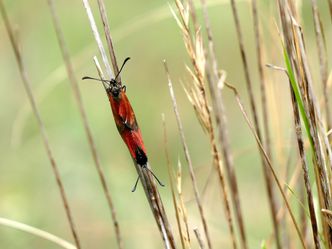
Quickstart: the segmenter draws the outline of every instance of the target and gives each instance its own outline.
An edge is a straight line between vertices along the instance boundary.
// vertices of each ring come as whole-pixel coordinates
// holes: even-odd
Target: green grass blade
[[[289,56],[285,48],[286,47],[283,47],[284,57],[285,62],[289,79],[294,93],[295,95],[296,101],[299,107],[300,113],[309,139],[312,150],[314,151],[314,144],[310,132],[309,120],[307,116],[304,108],[304,104],[302,100],[299,88],[299,86],[296,80],[291,64]]]

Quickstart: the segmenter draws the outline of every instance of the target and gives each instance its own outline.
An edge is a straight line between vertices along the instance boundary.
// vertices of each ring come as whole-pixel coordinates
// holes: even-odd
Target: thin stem
[[[293,110],[294,119],[295,127],[295,131],[297,139],[297,143],[303,172],[303,176],[307,195],[307,199],[309,208],[311,223],[312,230],[314,241],[315,247],[316,249],[320,249],[321,247],[320,246],[318,228],[317,221],[315,213],[315,209],[313,201],[313,197],[310,183],[308,166],[305,154],[304,148],[304,144],[302,135],[302,131],[300,118],[299,111],[297,106],[294,92],[291,89],[291,95]]]
[[[13,31],[4,6],[2,0],[0,0],[0,9],[3,20],[12,46],[19,69],[23,84],[26,92],[34,114],[37,120],[40,131],[45,149],[52,168],[53,173],[55,177],[57,185],[59,189],[62,201],[70,228],[75,241],[76,247],[79,249],[81,248],[80,243],[75,226],[72,215],[67,198],[63,184],[56,161],[55,161],[44,124],[42,120],[38,109],[36,103],[34,96],[31,89],[31,86],[23,60],[21,52],[18,47],[17,41],[15,39]]]
[[[163,114],[162,119],[164,135],[164,146],[165,154],[167,165],[168,172],[171,189],[173,203],[176,216],[177,224],[179,232],[182,248],[185,249],[185,239],[183,233],[181,224],[180,219],[179,208],[180,208],[177,202],[173,180],[174,177],[173,172],[171,165],[169,154],[167,147],[168,145],[167,133],[166,126],[165,117]]]
[[[329,97],[327,84],[328,78],[328,63],[325,46],[323,45],[325,44],[323,34],[319,12],[317,4],[317,0],[311,0],[312,11],[313,15],[314,27],[315,32],[316,40],[317,51],[319,59],[320,71],[321,82],[323,87],[323,97],[325,105],[326,115],[326,119],[327,129],[328,129],[332,128],[331,113],[329,103]]]
[[[199,245],[200,249],[204,249],[205,248],[203,242],[202,238],[198,229],[199,228],[195,228],[193,229]]]
[[[151,170],[148,162],[145,167],[139,166],[135,160],[133,161],[141,182],[151,209],[153,214],[159,230],[163,239],[164,245],[166,249],[175,249],[176,247],[173,235],[172,230],[168,221],[166,213],[160,196],[154,179],[151,175]],[[105,79],[99,63],[96,57],[94,57],[94,62],[100,78],[103,80]]]
[[[280,192],[288,210],[295,228],[298,235],[303,248],[306,249],[306,246],[298,225],[296,221],[295,217],[285,194],[283,188],[271,162],[271,161],[267,154],[257,133],[256,133],[254,125],[251,122],[245,110],[237,90],[235,87],[227,83],[225,83],[226,86],[232,90],[235,96],[236,100],[243,115],[250,129],[253,134],[258,145],[264,157],[266,162],[265,166],[269,168]]]
[[[91,29],[98,47],[104,64],[106,68],[106,69],[109,79],[111,79],[115,78],[114,73],[111,68],[102,42],[101,39],[99,32],[96,25],[90,5],[88,0],[82,0],[85,9],[90,23]]]
[[[52,242],[65,249],[77,249],[76,247],[67,241],[43,230],[36,228],[20,222],[0,217],[0,225],[6,226],[9,227],[28,233]]]
[[[60,26],[59,18],[56,12],[54,4],[54,0],[48,0],[49,5],[53,21],[54,26],[63,58],[65,62],[68,76],[74,95],[78,105],[85,132],[87,136],[88,142],[93,159],[103,190],[105,195],[112,218],[116,236],[117,242],[119,249],[123,249],[123,242],[122,242],[119,224],[117,218],[115,209],[106,180],[105,175],[98,156],[96,146],[87,117],[87,115],[84,107],[81,93],[78,84],[77,80],[75,76],[73,66],[71,62],[70,57],[67,46],[65,42],[63,33]]]
[[[258,119],[257,110],[253,92],[252,82],[249,73],[249,69],[246,55],[244,47],[244,43],[238,14],[236,5],[234,0],[230,0],[234,19],[237,35],[241,56],[244,71],[246,82],[247,89],[249,96],[251,110],[253,117],[255,130],[257,134],[259,139],[262,140],[262,135]],[[277,205],[273,189],[271,182],[271,177],[270,173],[265,166],[266,163],[264,159],[264,156],[260,153],[264,176],[265,183],[270,207],[273,224],[276,240],[277,248],[281,249],[281,244],[280,240],[279,227],[276,216],[277,209]]]
[[[168,85],[176,118],[179,132],[184,152],[186,160],[188,164],[189,170],[190,175],[194,191],[195,198],[199,211],[201,220],[203,225],[205,236],[208,242],[209,248],[211,248],[211,244],[210,237],[206,220],[198,188],[196,178],[194,171],[192,162],[188,147],[186,141],[183,128],[178,109],[172,82],[170,77],[169,72],[166,61],[164,61],[164,65],[168,81]]]
[[[223,101],[222,96],[218,90],[216,90],[217,85],[220,80],[220,76],[218,70],[218,63],[216,57],[216,53],[212,33],[210,22],[207,10],[207,5],[206,0],[201,0],[204,17],[204,21],[207,33],[208,39],[209,54],[211,58],[212,63],[212,67],[213,77],[206,77],[209,85],[214,112],[217,125],[219,142],[223,155],[227,177],[229,181],[231,195],[231,199],[234,207],[235,215],[236,220],[239,228],[240,234],[240,239],[242,246],[242,248],[246,249],[248,248],[245,229],[244,224],[242,213],[237,180],[234,168],[233,158],[230,149],[230,144],[228,134],[227,118],[225,114],[225,109]]]
[[[107,42],[109,52],[113,68],[113,71],[115,75],[118,75],[118,81],[121,85],[121,76],[119,75],[119,71],[116,57],[112,39],[110,32],[110,28],[106,11],[105,5],[103,0],[98,0],[98,4],[101,17],[103,23],[104,31]]]

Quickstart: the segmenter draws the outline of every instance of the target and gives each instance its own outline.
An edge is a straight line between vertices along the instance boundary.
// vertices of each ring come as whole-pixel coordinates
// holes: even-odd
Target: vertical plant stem
[[[331,20],[332,22],[332,0],[326,0],[328,1],[329,9]]]
[[[213,159],[213,165],[216,169],[218,176],[221,190],[222,198],[224,202],[224,210],[231,237],[233,249],[237,249],[236,240],[230,207],[228,195],[225,182],[224,174],[222,170],[223,166],[221,161],[216,142],[212,120],[212,116],[206,93],[205,78],[205,73],[206,59],[204,49],[203,40],[199,29],[193,36],[190,31],[189,24],[189,17],[188,8],[185,8],[179,0],[176,0],[176,4],[180,14],[181,21],[177,18],[175,14],[173,13],[182,31],[187,51],[194,69],[194,74],[188,66],[187,69],[191,74],[193,81],[191,91],[192,96],[186,91],[189,99],[192,103],[198,118],[202,125],[202,128],[207,132],[211,148],[211,152]],[[212,245],[208,243],[209,249]]]
[[[253,134],[261,152],[265,159],[266,163],[264,166],[269,167],[270,170],[272,174],[273,179],[274,179],[281,194],[288,211],[290,215],[296,231],[301,243],[302,247],[306,249],[306,246],[304,240],[302,236],[294,215],[282,186],[276,172],[275,171],[270,159],[269,158],[257,133],[256,133],[254,125],[251,122],[246,111],[245,110],[243,104],[236,88],[233,86],[227,83],[225,83],[227,87],[231,89],[233,92],[240,109],[250,129]]]
[[[110,79],[115,78],[114,74],[110,66],[102,41],[94,19],[93,13],[92,13],[90,5],[88,0],[82,0],[83,4],[85,9],[90,23],[91,29],[98,47],[99,51],[103,61],[104,66],[106,67],[106,71],[109,78]]]
[[[52,168],[53,173],[55,177],[56,181],[58,187],[60,192],[61,198],[69,224],[77,249],[81,248],[79,239],[73,219],[63,184],[56,161],[55,160],[49,141],[45,126],[42,120],[38,109],[36,103],[34,96],[31,89],[31,83],[30,83],[26,69],[24,65],[22,55],[18,47],[17,41],[15,40],[14,33],[9,20],[4,6],[2,0],[0,0],[0,9],[3,20],[12,45],[15,56],[23,83],[26,92],[34,114],[36,118],[40,131],[45,149]]]
[[[302,136],[302,131],[300,118],[299,111],[297,106],[294,92],[291,89],[291,95],[293,110],[294,120],[295,126],[295,130],[297,141],[298,149],[300,157],[303,173],[304,182],[307,195],[307,201],[308,203],[311,222],[312,231],[314,240],[315,247],[316,249],[320,249],[319,235],[318,230],[317,222],[315,213],[315,209],[313,201],[313,197],[311,187],[309,176],[307,160],[306,159],[304,148],[304,144]]]
[[[263,62],[263,51],[261,35],[260,30],[260,26],[258,17],[257,6],[257,0],[252,0],[252,10],[254,26],[255,40],[258,62],[257,60],[258,66],[259,76],[261,95],[262,108],[263,120],[264,129],[265,133],[264,146],[269,157],[270,158],[272,158],[271,147],[271,140],[269,124],[268,108],[266,88],[266,83],[265,76],[263,68],[264,63]]]
[[[164,244],[165,248],[169,248],[173,249],[176,248],[175,242],[173,237],[172,230],[168,221],[166,213],[160,196],[154,179],[152,177],[149,171],[137,164],[135,160],[133,160],[136,169],[144,189],[145,193],[159,230],[163,239]],[[89,20],[92,31],[100,52],[109,78],[114,78],[114,73],[111,68],[104,48],[92,13],[90,5],[88,0],[82,0]],[[105,79],[97,59],[95,56],[94,61],[98,72],[101,79]],[[151,165],[147,162],[146,166],[149,170]],[[105,91],[106,87],[104,83]]]
[[[195,176],[192,162],[188,147],[186,141],[182,124],[180,117],[174,92],[173,87],[166,61],[164,61],[165,70],[167,75],[168,83],[168,85],[170,93],[177,122],[179,132],[184,152],[185,156],[187,162],[189,167],[189,171],[194,191],[195,198],[198,208],[203,226],[206,239],[208,243],[208,247],[211,249],[211,242],[207,224],[199,192],[196,179],[196,176]]]
[[[329,171],[331,166],[325,158],[324,150],[330,155],[330,145],[327,143],[323,149],[323,147],[321,135],[318,133],[323,133],[324,140],[325,142],[325,130],[319,129],[317,128],[321,126],[320,121],[320,114],[319,107],[313,91],[313,82],[307,59],[303,37],[303,33],[294,16],[297,13],[294,14],[288,11],[287,14],[281,6],[285,6],[289,3],[284,1],[281,4],[279,0],[279,7],[283,28],[283,34],[286,41],[286,45],[285,56],[287,63],[288,72],[291,73],[290,78],[293,81],[292,86],[298,86],[301,96],[297,100],[298,104],[302,105],[303,120],[305,124],[312,151],[312,158],[313,162],[320,207],[332,209],[331,186],[329,183]],[[332,248],[332,229],[322,215],[321,217],[324,237],[328,248]],[[295,71],[299,82],[297,84],[293,71]],[[297,87],[293,87],[293,91]]]
[[[59,18],[56,12],[54,4],[54,0],[48,0],[49,5],[54,26],[63,58],[65,62],[68,76],[74,95],[78,105],[85,132],[87,136],[89,146],[93,159],[107,202],[111,215],[115,232],[118,248],[121,249],[123,248],[123,242],[122,242],[119,224],[117,218],[115,209],[105,177],[105,175],[98,156],[96,147],[95,143],[87,117],[78,83],[76,78],[74,72],[73,66],[71,62],[70,57],[67,46],[65,42],[63,33],[60,26]]]
[[[225,167],[230,186],[231,198],[234,208],[236,220],[239,228],[240,234],[240,239],[242,248],[246,249],[248,248],[245,229],[244,224],[241,207],[239,196],[238,185],[237,180],[234,169],[234,165],[232,155],[230,149],[230,144],[228,136],[227,118],[225,114],[225,109],[222,97],[220,93],[216,88],[221,76],[219,76],[218,70],[218,66],[210,22],[208,15],[207,8],[206,0],[201,0],[203,10],[205,26],[207,31],[209,52],[211,58],[212,64],[213,77],[206,77],[209,85],[214,112],[217,125],[219,142],[225,163]]]
[[[326,119],[327,129],[331,129],[332,127],[331,115],[329,103],[329,97],[327,84],[328,78],[328,64],[326,52],[324,45],[324,39],[321,27],[322,27],[321,24],[319,12],[317,4],[317,0],[311,0],[312,14],[313,12],[314,27],[316,39],[317,53],[318,53],[320,69],[320,75],[322,83],[323,89],[323,96],[325,105],[324,105],[326,112]]]
[[[187,212],[184,201],[183,197],[182,188],[182,167],[181,162],[178,158],[178,162],[177,181],[177,192],[179,197],[180,205],[183,215],[183,221],[185,225],[186,236],[189,243],[190,241],[190,236],[189,229]],[[189,245],[190,247],[190,244]]]
[[[259,139],[262,140],[262,135],[259,124],[256,106],[253,93],[252,84],[249,73],[249,69],[247,59],[245,52],[244,45],[240,23],[239,19],[236,5],[234,0],[230,0],[236,29],[239,45],[243,67],[246,81],[247,90],[249,95],[250,105],[254,121],[254,127]],[[275,235],[277,248],[281,249],[281,244],[279,230],[279,226],[277,220],[277,206],[272,184],[271,183],[271,176],[269,171],[267,167],[265,167],[266,161],[264,160],[264,156],[260,153],[264,176],[266,188],[268,196],[269,203],[273,224],[274,231]]]
[[[200,249],[204,249],[205,248],[204,245],[202,238],[198,229],[199,228],[194,228],[194,232],[198,242]]]
[[[164,245],[166,249],[175,249],[176,247],[174,239],[170,225],[168,221],[166,213],[154,179],[151,175],[151,170],[149,162],[147,162],[146,166],[149,170],[145,169],[141,166],[133,159],[133,162],[142,184],[148,201],[156,222],[159,230],[163,239]],[[105,80],[104,76],[99,63],[96,57],[94,57],[94,62],[96,66],[99,76],[101,80]]]
[[[119,71],[119,69],[117,63],[116,57],[113,44],[112,39],[110,32],[110,28],[107,16],[105,5],[103,0],[98,0],[98,4],[100,13],[102,19],[104,30],[105,35],[107,42],[109,52],[113,68],[114,75],[117,75],[117,79],[120,83],[121,85],[121,75],[118,75]]]
[[[185,249],[185,239],[183,233],[181,224],[180,219],[179,210],[179,206],[177,203],[173,181],[174,175],[173,176],[173,171],[171,167],[171,161],[170,163],[169,153],[167,147],[168,144],[166,127],[165,118],[165,117],[163,114],[162,118],[164,134],[164,141],[165,153],[167,164],[169,179],[171,188],[172,196],[173,203],[176,216],[177,224],[179,232],[182,248]]]

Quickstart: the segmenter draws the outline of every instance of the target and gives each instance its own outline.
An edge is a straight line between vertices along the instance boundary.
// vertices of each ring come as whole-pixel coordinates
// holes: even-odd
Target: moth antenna
[[[115,77],[115,79],[114,77],[115,81],[120,74],[123,68],[126,63],[130,58],[131,57],[127,57],[124,61],[119,71]]]
[[[87,76],[85,76],[81,78],[83,79],[81,80],[86,80],[86,79],[98,81],[108,83],[106,84],[110,84],[110,81],[96,78],[91,77]]]

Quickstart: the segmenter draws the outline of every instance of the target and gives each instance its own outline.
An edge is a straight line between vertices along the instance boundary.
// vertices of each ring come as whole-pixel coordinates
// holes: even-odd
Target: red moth
[[[154,174],[147,166],[147,162],[148,160],[141,132],[136,119],[135,114],[126,94],[126,87],[117,82],[117,78],[123,68],[125,64],[130,58],[128,56],[124,61],[119,72],[114,79],[108,80],[101,80],[96,78],[88,77],[83,77],[82,80],[89,79],[101,81],[107,84],[106,90],[110,103],[113,114],[114,119],[118,130],[124,142],[127,146],[131,155],[135,162],[143,168],[148,170],[155,178],[161,186],[164,186],[160,181]],[[133,193],[136,189],[139,177],[138,177],[132,190]]]

